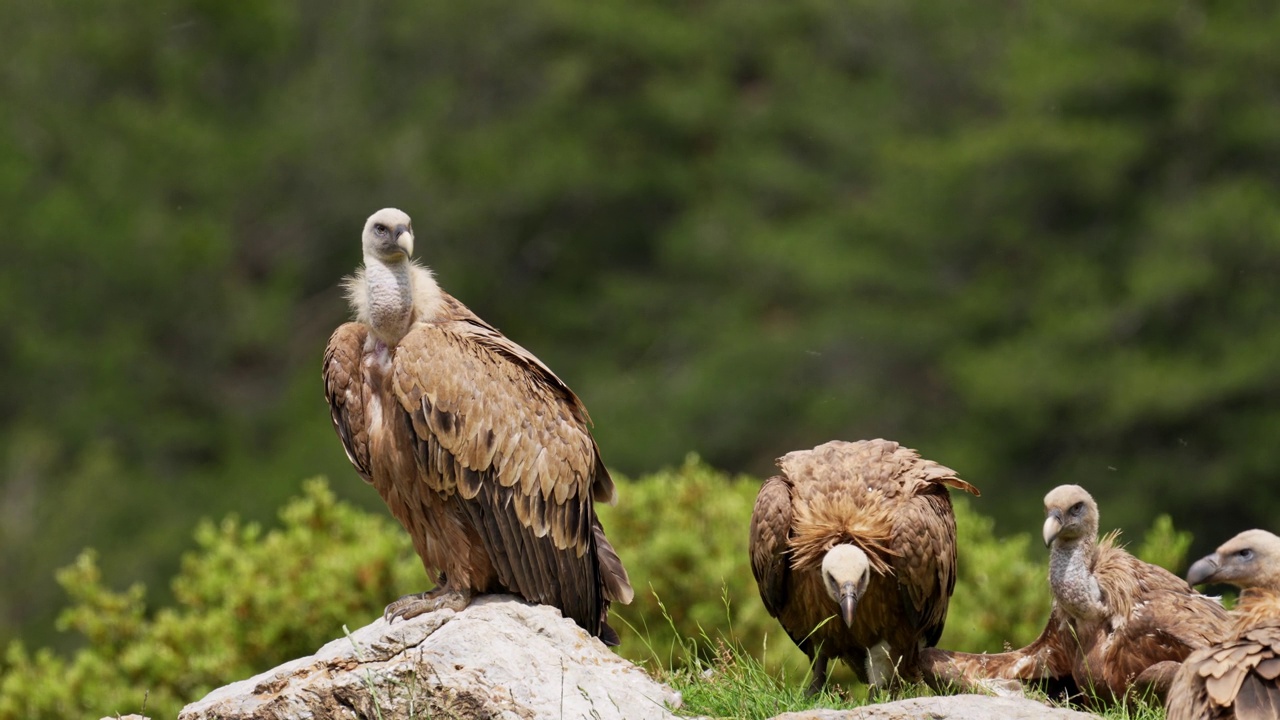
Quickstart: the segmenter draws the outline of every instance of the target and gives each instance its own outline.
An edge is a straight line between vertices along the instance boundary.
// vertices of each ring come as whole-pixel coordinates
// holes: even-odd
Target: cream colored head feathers
[[[1043,528],[1043,538],[1046,546],[1051,546],[1056,541],[1069,544],[1084,539],[1091,542],[1096,539],[1098,528],[1098,511],[1096,503],[1089,493],[1078,485],[1062,485],[1050,491],[1044,499],[1046,518]]]
[[[389,263],[405,261],[413,255],[413,236],[411,220],[407,214],[395,208],[384,208],[371,215],[366,221],[362,236],[362,245],[365,256],[375,258],[384,263]]]
[[[840,607],[842,619],[847,626],[851,626],[855,615],[857,604],[865,591],[870,580],[871,566],[868,557],[862,550],[851,544],[839,544],[832,547],[823,557],[821,571],[824,586],[831,599]]]
[[[1255,529],[1242,532],[1221,545],[1216,552],[1197,561],[1188,571],[1187,580],[1193,585],[1209,582],[1231,584],[1241,588],[1259,587],[1280,590],[1280,537],[1263,530]]]
[[[389,347],[397,344],[416,322],[429,322],[435,319],[443,304],[442,294],[430,271],[415,264],[411,258],[415,246],[411,220],[407,214],[395,208],[385,208],[376,212],[367,219],[362,234],[363,266],[343,284],[357,320],[369,326],[373,336]]]

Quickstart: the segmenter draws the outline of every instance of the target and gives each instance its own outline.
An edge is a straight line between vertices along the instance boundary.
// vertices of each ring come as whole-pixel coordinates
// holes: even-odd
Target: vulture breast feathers
[[[764,482],[755,503],[750,530],[751,563],[765,607],[813,662],[811,694],[825,683],[829,658],[842,659],[866,682],[877,686],[915,675],[918,648],[935,643],[941,634],[956,575],[955,522],[947,486],[979,494],[973,486],[957,477],[955,472],[891,441],[830,442],[809,450],[792,452],[777,461],[783,473]]]
[[[1098,539],[1098,509],[1092,497],[1077,485],[1057,487],[1045,497],[1044,541],[1050,547],[1049,582],[1055,603],[1041,636],[1023,649],[997,654],[977,654],[931,649],[924,652],[925,679],[936,688],[971,689],[990,685],[992,681],[1039,681],[1080,693],[1079,700],[1094,704],[1107,704],[1150,692],[1163,700],[1182,659],[1220,636],[1227,626],[1227,615],[1218,601],[1195,592],[1186,582],[1161,567],[1141,561],[1116,544],[1117,532]]]
[[[1219,547],[1215,553],[1194,563],[1187,574],[1190,583],[1228,583],[1243,589],[1232,615],[1233,627],[1223,639],[1191,654],[1176,675],[1169,693],[1168,720],[1259,720],[1280,718],[1280,538],[1264,530],[1250,530],[1239,534]]]
[[[324,356],[324,381],[334,426],[356,471],[376,488],[392,512],[409,533],[428,573],[440,573],[436,590],[403,598],[388,606],[389,617],[407,617],[443,607],[463,608],[476,593],[512,592],[532,602],[551,605],[606,642],[617,642],[605,620],[610,601],[629,602],[633,594],[625,571],[596,517],[593,501],[614,502],[614,486],[590,431],[587,411],[573,392],[543,363],[440,289],[429,271],[412,263],[412,230],[406,214],[388,208],[369,217],[363,237],[364,265],[347,286],[357,319],[336,329]]]

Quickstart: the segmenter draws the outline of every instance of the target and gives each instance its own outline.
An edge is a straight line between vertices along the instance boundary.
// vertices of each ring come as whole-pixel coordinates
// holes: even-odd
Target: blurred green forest
[[[586,400],[609,466],[632,476],[678,465],[690,450],[721,470],[767,476],[775,457],[834,438],[892,437],[953,468],[984,491],[972,505],[1006,535],[1039,527],[1043,493],[1060,482],[1082,483],[1100,499],[1104,527],[1145,528],[1165,512],[1205,550],[1245,526],[1276,527],[1280,450],[1280,128],[1280,7],[1272,3],[1071,0],[1067,2],[895,3],[882,0],[675,3],[635,0],[420,3],[19,0],[0,4],[0,249],[0,637],[48,643],[62,595],[52,571],[97,547],[104,576],[163,589],[201,516],[270,521],[305,476],[327,474],[340,495],[373,510],[382,503],[351,471],[330,426],[318,376],[327,334],[348,315],[337,283],[359,263],[359,228],[373,209],[396,205],[414,216],[418,252],[447,289],[543,359]]]

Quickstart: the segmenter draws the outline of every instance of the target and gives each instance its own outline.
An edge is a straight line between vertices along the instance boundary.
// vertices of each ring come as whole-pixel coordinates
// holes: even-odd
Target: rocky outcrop
[[[428,717],[525,719],[558,717],[630,720],[664,720],[675,717],[669,709],[678,706],[681,697],[614,653],[551,607],[529,605],[509,596],[485,596],[460,613],[444,610],[389,624],[381,619],[321,648],[316,654],[295,660],[244,681],[221,688],[183,709],[178,720],[215,720],[307,718],[314,720],[369,718],[387,719]]]

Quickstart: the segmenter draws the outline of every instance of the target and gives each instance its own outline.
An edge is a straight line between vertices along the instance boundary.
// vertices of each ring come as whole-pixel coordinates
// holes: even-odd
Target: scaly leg
[[[812,697],[818,694],[822,689],[826,682],[828,674],[828,657],[820,651],[814,660],[811,669],[812,679],[806,691],[806,697]]]
[[[458,613],[469,605],[472,597],[469,591],[442,587],[438,587],[430,591],[406,595],[387,605],[384,611],[384,619],[389,623],[398,618],[407,620],[422,614],[448,608]]]

